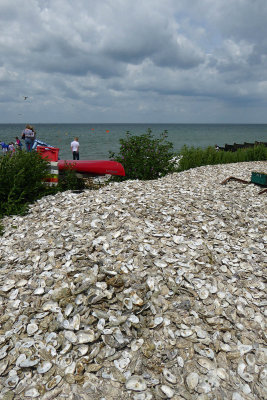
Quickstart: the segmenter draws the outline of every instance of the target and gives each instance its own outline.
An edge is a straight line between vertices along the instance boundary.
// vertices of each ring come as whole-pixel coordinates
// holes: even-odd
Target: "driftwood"
[[[241,183],[248,184],[252,183],[251,181],[247,181],[242,179],[231,176],[227,178],[223,181],[220,183],[223,185],[230,181],[230,180],[234,180],[239,182]]]
[[[227,178],[221,182],[221,185],[225,185],[228,182],[232,180],[245,184],[250,184],[255,182],[249,181],[248,181],[238,178],[231,176]],[[262,190],[257,194],[260,195],[264,193],[267,193],[267,188]]]

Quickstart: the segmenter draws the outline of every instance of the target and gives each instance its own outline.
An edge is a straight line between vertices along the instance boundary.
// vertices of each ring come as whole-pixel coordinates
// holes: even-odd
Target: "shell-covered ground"
[[[4,234],[0,239],[0,398],[6,400],[29,399],[108,400],[123,399],[146,400],[152,399],[247,400],[267,399],[266,298],[267,234],[267,193],[260,194],[260,186],[231,181],[224,185],[219,184],[230,175],[250,181],[251,171],[267,172],[267,162],[244,163],[202,167],[171,175],[155,181],[131,181],[110,184],[96,191],[87,190],[79,194],[67,192],[44,198],[32,205],[27,215],[3,218]]]

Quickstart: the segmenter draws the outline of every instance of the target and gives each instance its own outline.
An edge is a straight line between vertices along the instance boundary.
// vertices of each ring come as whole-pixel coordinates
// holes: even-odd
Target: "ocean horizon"
[[[261,141],[267,142],[267,124],[231,124],[227,123],[223,124],[185,123],[74,123],[37,123],[33,125],[37,132],[37,138],[49,145],[59,148],[59,157],[62,159],[71,159],[72,155],[70,147],[70,144],[74,137],[78,137],[80,144],[80,159],[91,159],[93,160],[109,158],[109,151],[117,153],[120,147],[120,139],[125,137],[127,131],[134,135],[140,135],[146,133],[149,128],[154,136],[159,137],[162,132],[167,131],[168,133],[167,140],[171,142],[175,151],[179,151],[184,145],[204,148],[210,146],[223,146],[227,144]],[[4,141],[8,143],[15,141],[16,136],[20,137],[22,131],[25,127],[24,123],[5,123],[0,125],[0,141]]]

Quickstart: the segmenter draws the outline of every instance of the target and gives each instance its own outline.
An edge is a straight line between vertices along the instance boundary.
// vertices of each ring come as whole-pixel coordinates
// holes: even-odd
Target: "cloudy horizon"
[[[90,0],[26,0],[0,0],[0,89],[0,123],[30,122],[35,123],[85,123],[90,122],[139,123],[266,123],[267,87],[267,0],[190,0],[167,0],[163,2],[159,0],[104,0],[97,2]]]

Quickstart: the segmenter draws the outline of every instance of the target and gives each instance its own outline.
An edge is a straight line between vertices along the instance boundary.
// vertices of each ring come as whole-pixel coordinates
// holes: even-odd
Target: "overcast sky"
[[[186,123],[194,122],[209,123],[267,123],[267,0],[74,0],[0,0],[0,122],[134,122],[165,123],[169,122]]]

